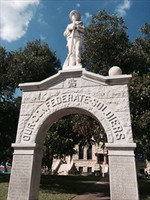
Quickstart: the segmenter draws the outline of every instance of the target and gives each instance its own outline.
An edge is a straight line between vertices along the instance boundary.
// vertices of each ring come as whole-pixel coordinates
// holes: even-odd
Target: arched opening
[[[76,139],[76,144],[82,144],[78,146],[78,149],[74,144],[75,149],[77,149],[77,152],[73,155],[73,159],[74,163],[76,166],[76,170],[74,168],[73,170],[70,174],[76,175],[76,177],[81,175],[83,174],[87,176],[90,175],[89,178],[93,177],[93,181],[95,176],[95,181],[96,181],[98,177],[96,177],[101,175],[100,170],[101,166],[97,163],[97,157],[96,153],[100,152],[102,152],[97,150],[99,149],[95,149],[95,145],[96,141],[97,143],[101,141],[102,138],[104,143],[104,137],[103,139],[102,136],[98,138],[98,132],[100,136],[100,130],[104,128],[100,124],[100,129],[98,129],[98,126],[99,122],[98,122],[90,116],[85,115],[81,114],[80,115],[76,114],[72,114],[66,116],[66,115],[58,120],[51,125],[52,132],[57,134],[61,138],[57,137],[55,143],[57,142],[58,145],[59,141],[59,140],[63,140],[67,135],[69,140],[70,139],[72,138],[68,136],[68,131],[73,131],[73,134],[79,134],[77,135],[82,137],[73,138]],[[55,170],[55,174],[60,175],[62,175],[61,169],[59,170],[60,167],[64,164],[65,166],[67,162],[67,158],[64,162],[63,156],[58,152],[59,155],[55,157],[57,159],[53,159],[57,162],[61,156],[62,160],[63,164],[58,167],[57,169],[57,173]],[[85,138],[88,131],[92,131],[93,127],[99,130],[93,130],[93,134],[89,134],[89,136],[87,140],[91,139],[90,143],[84,143],[87,142]],[[45,137],[49,136],[53,136],[53,134],[48,132]],[[85,120],[91,120],[91,122],[86,125],[86,124],[83,123],[87,121]],[[71,123],[67,131],[66,127],[71,120]],[[107,185],[108,192],[103,195],[108,195],[109,191],[109,189]],[[95,138],[97,141],[94,140],[94,132],[96,133]],[[85,119],[81,120],[82,117],[85,117]],[[75,126],[72,125],[76,123],[77,125]],[[55,148],[58,148],[57,144],[56,147],[54,144]],[[79,155],[79,159],[76,160],[76,159]],[[91,126],[94,122],[93,126],[92,128]],[[60,150],[62,146],[62,142],[60,148]],[[78,173],[73,173],[77,171],[77,169]],[[59,127],[56,128],[57,124]],[[67,132],[65,134],[64,131],[66,131]],[[105,136],[106,136],[106,133],[104,132]],[[65,169],[63,168],[62,168],[63,171]],[[70,120],[69,122],[69,118],[70,116]],[[80,131],[80,133],[77,132]],[[61,149],[64,150],[64,148]],[[73,129],[70,128],[72,127]],[[83,133],[86,132],[85,134]],[[54,137],[56,136],[55,134]],[[80,140],[83,139],[85,140]],[[93,152],[91,151],[94,150]],[[64,180],[65,182],[65,177]],[[106,137],[105,138],[106,141]]]
[[[90,116],[85,115],[81,114],[71,114],[63,117],[53,124],[46,134],[46,138],[44,144],[46,148],[44,152],[43,166],[47,166],[48,168],[52,170],[52,174],[58,174],[63,173],[57,168],[61,167],[56,167],[56,162],[59,166],[59,160],[63,164],[68,164],[72,162],[72,168],[74,163],[74,169],[71,170],[71,165],[69,169],[66,168],[66,173],[74,174],[76,172],[84,165],[84,173],[88,174],[87,173],[91,167],[91,173],[95,171],[95,165],[98,164],[97,155],[104,152],[105,142],[107,141],[105,132],[101,124],[94,119]],[[51,168],[51,164],[54,159],[55,163],[55,167]],[[101,165],[104,163],[100,163]],[[100,171],[100,165],[99,168]]]

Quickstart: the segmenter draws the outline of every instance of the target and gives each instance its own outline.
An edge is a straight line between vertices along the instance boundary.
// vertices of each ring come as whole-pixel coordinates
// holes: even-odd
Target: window
[[[92,173],[92,167],[87,167],[87,171],[89,175],[90,174]]]
[[[100,163],[104,162],[104,155],[102,154],[98,154],[98,163]]]
[[[79,167],[79,173],[82,174],[83,172],[83,167]]]
[[[79,148],[79,159],[83,159],[84,157],[84,151],[83,146],[80,145]]]
[[[92,146],[90,146],[87,150],[87,160],[92,159]]]

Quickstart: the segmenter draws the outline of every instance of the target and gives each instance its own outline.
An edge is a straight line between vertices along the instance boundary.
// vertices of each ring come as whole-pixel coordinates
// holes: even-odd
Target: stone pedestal
[[[110,184],[110,188],[111,200],[139,200],[138,193],[137,178],[136,171],[134,153],[135,143],[121,144],[115,144],[107,143],[106,146],[108,150],[109,160],[109,170],[110,176],[109,174]]]
[[[26,145],[22,144],[13,144],[14,149],[13,162],[11,173],[7,200],[37,200],[38,198],[39,187],[40,181],[40,177],[42,153],[42,148],[41,148],[35,144],[30,144]]]

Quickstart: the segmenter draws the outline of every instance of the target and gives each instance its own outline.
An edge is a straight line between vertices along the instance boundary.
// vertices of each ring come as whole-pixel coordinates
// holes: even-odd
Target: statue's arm
[[[72,30],[74,30],[74,25],[73,24],[69,24],[66,29],[64,33],[64,36],[67,37],[72,33]]]
[[[85,29],[85,28],[83,24],[78,24],[77,26],[77,30],[83,33]]]

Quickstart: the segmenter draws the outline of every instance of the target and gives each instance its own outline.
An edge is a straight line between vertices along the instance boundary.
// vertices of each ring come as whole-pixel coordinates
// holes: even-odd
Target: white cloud
[[[123,17],[126,15],[126,11],[130,9],[131,5],[131,1],[129,0],[123,0],[123,2],[117,6],[116,10],[117,14]]]
[[[88,12],[84,13],[84,14],[81,18],[84,24],[87,25],[88,25],[92,17],[92,15]]]
[[[76,5],[76,7],[80,7],[81,6],[78,2]]]
[[[43,41],[47,39],[47,37],[42,35],[41,33],[40,35],[40,39]]]
[[[46,21],[44,19],[44,15],[41,13],[40,13],[38,18],[37,21],[39,23],[43,25],[47,25]]]
[[[21,38],[26,32],[28,28],[29,23],[31,20],[33,16],[33,8],[38,5],[40,0],[6,0],[8,1],[2,0],[0,3],[1,9],[0,18],[1,16],[0,27],[0,39],[5,40],[9,42],[17,40]]]
[[[62,7],[58,7],[57,10],[60,15],[63,11],[63,7],[61,6]]]

